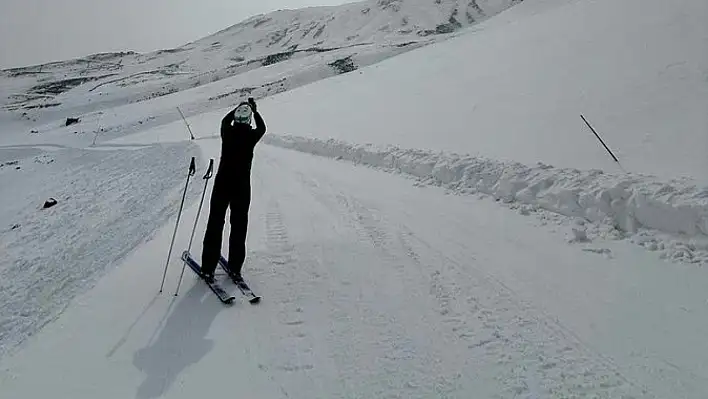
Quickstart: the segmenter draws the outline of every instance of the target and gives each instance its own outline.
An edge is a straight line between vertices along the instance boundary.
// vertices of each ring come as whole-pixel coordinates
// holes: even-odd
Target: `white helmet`
[[[246,102],[242,102],[235,110],[234,117],[235,123],[250,124],[252,116],[252,110],[250,105]]]

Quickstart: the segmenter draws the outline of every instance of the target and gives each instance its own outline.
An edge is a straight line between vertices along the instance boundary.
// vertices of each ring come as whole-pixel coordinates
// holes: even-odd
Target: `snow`
[[[417,187],[393,175],[262,146],[255,161],[247,275],[253,289],[265,297],[256,307],[241,299],[231,308],[225,307],[187,270],[179,297],[173,296],[182,265],[176,256],[171,262],[163,294],[157,293],[173,226],[168,222],[149,244],[137,249],[90,292],[80,297],[56,322],[47,326],[27,348],[3,362],[0,384],[8,397],[33,397],[51,393],[59,397],[192,397],[197,394],[224,395],[237,387],[243,395],[265,397],[461,397],[472,393],[477,397],[646,397],[700,397],[705,381],[705,278],[690,270],[673,270],[622,242],[595,243],[612,251],[612,260],[565,245],[559,236],[528,218],[489,202],[463,196],[448,196],[436,188]],[[195,203],[184,212],[175,248],[186,248],[196,211]],[[200,145],[207,156],[218,155],[218,140],[201,140]],[[198,225],[197,238],[203,234],[204,222]],[[191,252],[201,253],[198,239]],[[36,383],[36,374],[45,376],[41,385]],[[207,164],[200,163],[197,177]]]
[[[233,92],[258,98],[340,73],[351,68],[356,69],[416,48],[454,36],[460,29],[493,16],[514,4],[515,0],[470,1],[442,0],[423,4],[414,0],[382,2],[371,0],[337,7],[314,7],[301,10],[276,12],[251,18],[215,34],[177,48],[142,54],[131,52],[98,54],[74,60],[0,71],[0,106],[8,113],[0,118],[31,125],[37,122],[51,121],[74,114],[87,114],[103,109],[165,96],[239,76],[243,78],[234,90],[211,94],[221,99]],[[243,76],[253,71],[267,71],[275,65],[281,72],[277,79],[261,80]],[[233,98],[228,101],[200,102],[200,106],[211,109],[230,104]]]
[[[565,1],[545,0],[524,2],[471,28],[469,33],[386,60],[363,70],[361,74],[338,76],[274,96],[267,101],[277,118],[270,123],[274,131],[309,137],[463,153],[528,164],[542,162],[556,167],[621,171],[581,119],[581,113],[593,125],[626,171],[665,178],[690,177],[706,184],[708,137],[708,40],[708,2],[692,0]]]
[[[597,170],[561,169],[542,164],[531,167],[518,163],[502,162],[484,158],[425,150],[357,145],[330,139],[326,141],[298,136],[272,135],[265,138],[268,144],[374,167],[415,177],[425,183],[444,187],[462,194],[487,194],[506,204],[510,204],[526,215],[543,211],[566,217],[565,222],[573,225],[574,241],[586,241],[598,237],[624,238],[627,234],[630,239],[651,250],[659,252],[661,257],[689,263],[708,264],[708,189],[686,180],[661,182],[649,177],[629,174],[610,174]]]
[[[257,397],[526,398],[564,397],[631,398],[703,398],[708,381],[708,299],[706,295],[708,252],[708,189],[705,178],[708,77],[706,2],[527,0],[505,11],[515,1],[443,2],[381,1],[260,15],[205,39],[172,50],[148,54],[110,54],[28,69],[4,71],[0,84],[7,97],[0,119],[0,301],[0,397],[142,398],[241,395]],[[256,150],[245,278],[264,301],[255,306],[240,298],[226,308],[187,268],[178,297],[174,295],[183,266],[178,254],[187,249],[209,158],[220,159],[219,121],[235,102],[249,95],[257,97],[269,131]],[[337,46],[350,41],[356,45],[321,53],[293,53],[289,59],[265,67],[257,63],[289,46],[281,42],[240,51],[253,62],[229,69],[239,45],[269,39],[288,25],[283,41],[322,29],[320,39],[305,35],[300,46]],[[433,29],[453,16],[477,11],[477,3],[489,19],[449,35],[421,36],[414,29]],[[33,101],[32,86],[78,76],[91,77],[118,72]],[[162,293],[159,288],[191,157],[197,159]],[[583,123],[579,115],[586,116],[621,160],[617,166]],[[205,202],[190,251],[199,260],[209,200]],[[358,70],[340,75],[330,63],[351,56]],[[63,126],[67,116],[81,117],[80,124]],[[40,209],[48,197],[59,199],[55,207]],[[197,137],[192,142],[177,107]],[[414,31],[401,32],[404,16]]]
[[[195,145],[182,143],[157,145],[131,150],[107,149],[100,151],[60,148],[44,151],[34,149],[0,150],[0,165],[4,157],[11,156],[17,163],[0,167],[0,185],[3,189],[0,198],[0,238],[0,303],[0,356],[11,350],[57,316],[69,303],[72,297],[100,278],[136,246],[144,242],[155,228],[166,223],[180,202],[188,164],[184,160],[190,154],[202,158]],[[58,201],[54,207],[43,209],[44,201],[51,197]],[[195,199],[195,190],[190,190],[189,199]]]

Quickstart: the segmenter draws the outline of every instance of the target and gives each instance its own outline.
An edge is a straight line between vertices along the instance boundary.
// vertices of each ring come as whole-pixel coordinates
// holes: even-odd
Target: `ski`
[[[228,268],[228,261],[222,256],[220,256],[219,264],[226,273],[231,277],[233,282],[237,286],[244,296],[248,297],[251,304],[256,304],[260,302],[261,298],[260,296],[255,294],[247,284],[246,282],[242,280],[238,281],[234,279],[230,272]]]
[[[225,291],[221,285],[216,281],[212,283],[208,282],[204,279],[202,274],[200,265],[194,260],[188,251],[184,251],[182,255],[182,260],[186,262],[186,263],[202,281],[204,281],[224,304],[231,304],[235,300],[235,296],[231,295]]]

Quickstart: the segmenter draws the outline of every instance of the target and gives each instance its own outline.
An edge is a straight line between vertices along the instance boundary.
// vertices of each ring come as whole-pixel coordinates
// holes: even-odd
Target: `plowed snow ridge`
[[[701,187],[687,179],[662,182],[652,176],[631,174],[617,176],[597,170],[562,169],[540,163],[532,167],[514,162],[504,162],[475,156],[416,149],[405,149],[394,146],[381,147],[369,144],[355,144],[332,139],[326,140],[289,135],[268,135],[264,141],[269,144],[322,156],[339,159],[409,175],[421,179],[428,184],[439,185],[463,194],[481,193],[490,195],[505,203],[520,206],[520,212],[526,214],[543,210],[574,219],[573,238],[580,241],[598,236],[618,238],[628,236],[634,241],[650,250],[661,251],[662,257],[693,263],[708,264],[708,187]]]

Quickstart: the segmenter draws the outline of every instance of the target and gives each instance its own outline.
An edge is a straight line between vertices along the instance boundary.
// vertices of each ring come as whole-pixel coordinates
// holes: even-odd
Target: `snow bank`
[[[663,256],[693,263],[708,263],[708,187],[700,187],[687,180],[658,181],[651,176],[637,175],[614,176],[597,170],[562,169],[540,163],[533,167],[514,162],[504,162],[468,155],[401,148],[393,146],[358,145],[332,139],[326,140],[287,135],[281,136],[267,135],[264,141],[268,144],[398,172],[418,178],[429,184],[439,185],[465,194],[476,193],[488,194],[505,203],[523,205],[521,213],[543,210],[575,219],[575,223],[582,228],[574,234],[586,240],[587,223],[605,226],[620,231],[619,237],[630,233],[634,241],[650,249],[666,251]],[[651,231],[672,235],[673,239],[690,240],[686,245],[674,245],[655,238]]]

